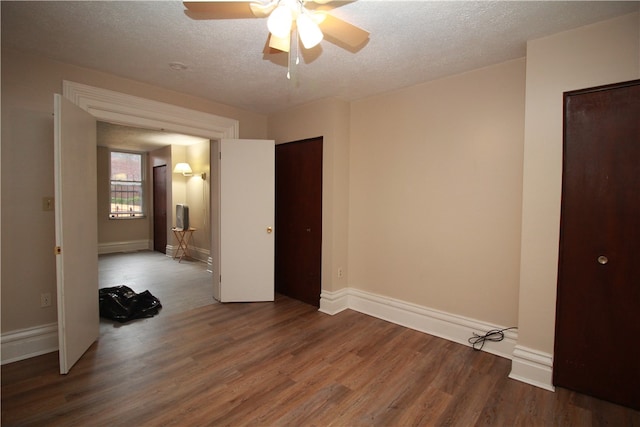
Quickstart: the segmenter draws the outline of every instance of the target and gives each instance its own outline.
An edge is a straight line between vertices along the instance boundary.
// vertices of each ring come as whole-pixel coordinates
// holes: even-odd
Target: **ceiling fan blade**
[[[183,3],[187,10],[185,14],[193,19],[243,19],[256,17],[253,12],[249,1],[185,1]]]
[[[318,22],[320,29],[327,38],[333,38],[340,42],[344,43],[349,46],[355,48],[366,42],[369,37],[369,32],[332,15],[324,13],[317,13],[324,16]]]
[[[358,0],[305,0],[304,5],[305,8],[311,11],[329,11],[357,1]]]
[[[251,2],[249,5],[252,12],[254,16],[258,18],[262,18],[266,17],[275,9],[278,4],[278,0],[274,0],[267,3],[261,3]]]

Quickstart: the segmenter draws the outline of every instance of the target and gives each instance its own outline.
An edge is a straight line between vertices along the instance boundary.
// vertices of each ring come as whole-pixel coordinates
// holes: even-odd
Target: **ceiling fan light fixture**
[[[288,37],[291,31],[293,17],[291,9],[287,6],[283,4],[278,6],[269,16],[267,22],[267,26],[270,32],[275,36],[281,38]]]
[[[300,13],[296,21],[297,26],[300,38],[304,47],[307,49],[311,49],[317,45],[321,42],[323,38],[323,34],[319,27],[313,19],[305,13]]]
[[[290,38],[289,36],[282,38],[276,37],[275,35],[271,34],[269,38],[269,47],[273,49],[276,49],[283,52],[289,52],[290,50]]]
[[[322,11],[310,11],[308,12],[313,22],[315,22],[319,27],[325,20],[327,15],[326,12]]]

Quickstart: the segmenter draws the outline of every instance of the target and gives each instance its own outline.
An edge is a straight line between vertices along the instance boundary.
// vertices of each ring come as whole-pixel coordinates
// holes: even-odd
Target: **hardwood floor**
[[[162,302],[161,314],[165,316],[182,312],[195,308],[214,303],[213,292],[212,275],[206,271],[206,263],[185,258],[180,262],[158,252],[148,251],[109,254],[99,256],[99,288],[121,285],[127,285],[138,293],[148,290]]]
[[[107,328],[67,376],[58,375],[57,352],[2,366],[2,425],[121,426],[200,425],[299,426],[398,426],[421,425],[458,426],[483,425],[510,426],[586,426],[591,425],[640,426],[640,412],[562,389],[553,393],[507,378],[511,361],[348,310],[331,317],[317,311],[315,307],[279,295],[275,303],[209,304],[186,311],[130,323],[117,328]]]

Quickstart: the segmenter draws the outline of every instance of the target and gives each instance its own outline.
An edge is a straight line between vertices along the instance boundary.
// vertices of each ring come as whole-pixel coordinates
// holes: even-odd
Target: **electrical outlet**
[[[42,293],[41,296],[41,306],[42,308],[51,306],[51,294],[49,293]]]
[[[341,268],[342,267],[338,268],[337,272],[338,276],[338,278],[342,278],[344,275],[343,269]]]

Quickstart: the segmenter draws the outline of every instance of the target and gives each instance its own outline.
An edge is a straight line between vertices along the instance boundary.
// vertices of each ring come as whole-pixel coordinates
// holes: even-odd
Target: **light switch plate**
[[[52,197],[43,197],[42,200],[42,210],[45,211],[53,211],[54,209],[54,198]]]

